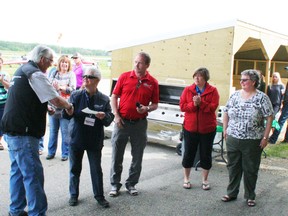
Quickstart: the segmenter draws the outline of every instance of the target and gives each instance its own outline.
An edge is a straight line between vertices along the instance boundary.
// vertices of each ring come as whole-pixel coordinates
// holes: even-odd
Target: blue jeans
[[[40,138],[39,141],[39,150],[43,151],[44,149],[44,136]]]
[[[0,122],[3,116],[5,105],[6,104],[0,104]],[[3,135],[3,133],[1,129],[0,130],[0,137],[4,136]]]
[[[91,179],[93,189],[94,197],[97,201],[104,198],[103,185],[103,174],[101,164],[101,159],[102,155],[101,150],[86,150],[89,162]],[[69,153],[70,169],[70,182],[69,189],[71,198],[72,197],[77,197],[77,199],[79,195],[79,191],[80,177],[82,169],[82,161],[84,153],[84,150],[76,149],[74,149],[70,147]]]
[[[51,116],[49,116],[50,132],[49,140],[48,145],[48,155],[55,155],[56,153],[58,142],[58,134],[59,128],[61,129],[62,143],[62,149],[61,147],[62,153],[62,157],[68,157],[69,148],[69,144],[68,142],[69,138],[68,129],[69,120],[62,118],[55,118]]]
[[[47,200],[44,189],[44,177],[42,164],[39,157],[38,151],[39,143],[39,139],[29,136],[10,136],[5,134],[5,140],[7,143],[11,162],[10,181],[10,197],[11,201],[10,206],[10,215],[18,215],[22,213],[28,202],[28,212],[29,216],[34,216],[45,215],[47,210]]]
[[[278,131],[276,128],[271,136],[270,135],[269,142],[274,143],[276,143],[277,140],[279,135],[280,135],[282,128],[285,122],[288,118],[288,102],[287,104],[285,103],[282,108],[281,114],[279,118],[278,123],[280,127]],[[288,133],[286,133],[285,136],[284,140],[288,140]]]

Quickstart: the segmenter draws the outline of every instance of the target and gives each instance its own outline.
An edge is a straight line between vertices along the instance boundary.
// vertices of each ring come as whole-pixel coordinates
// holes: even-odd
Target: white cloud
[[[1,3],[1,11],[0,15],[1,23],[0,40],[43,43],[48,44],[57,44],[57,40],[59,33],[63,33],[59,45],[64,46],[71,46],[95,49],[105,49],[127,43],[153,37],[156,35],[172,33],[185,29],[192,29],[201,26],[219,22],[223,22],[228,20],[237,19],[284,34],[288,34],[288,29],[286,26],[288,1],[277,0],[267,2],[258,0],[251,1],[245,0],[240,1],[222,0],[215,1],[211,0],[194,1],[190,0],[180,0],[176,1],[156,0],[135,1],[131,0],[107,0],[103,1],[97,0],[84,0],[80,1],[56,0],[47,1],[27,0],[23,1],[17,0],[4,0]]]

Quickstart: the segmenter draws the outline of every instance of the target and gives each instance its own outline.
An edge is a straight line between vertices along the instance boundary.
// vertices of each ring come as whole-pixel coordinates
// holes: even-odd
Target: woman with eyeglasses
[[[109,202],[105,199],[103,191],[103,175],[101,165],[101,154],[104,143],[104,126],[109,126],[113,120],[114,116],[111,109],[109,97],[100,92],[97,87],[101,78],[101,72],[95,67],[90,67],[85,70],[83,77],[83,89],[73,92],[69,100],[73,105],[73,110],[67,110],[63,113],[64,117],[71,120],[70,136],[71,136],[69,153],[70,169],[70,182],[69,189],[70,193],[69,206],[75,206],[78,204],[79,190],[80,177],[82,169],[82,161],[85,150],[89,161],[92,185],[94,197],[101,206],[105,208],[109,207]]]
[[[56,108],[49,104],[55,110],[51,113],[50,111],[49,119],[50,129],[48,145],[48,154],[46,158],[48,161],[54,158],[57,150],[58,142],[58,136],[59,128],[61,131],[62,142],[61,149],[61,161],[68,161],[69,146],[69,142],[68,129],[69,120],[62,118],[62,109]],[[61,97],[67,100],[69,99],[71,92],[75,90],[76,86],[76,77],[73,71],[72,72],[72,67],[71,62],[68,56],[64,55],[58,59],[57,69],[49,74],[49,79],[53,86],[58,92]]]
[[[244,199],[246,199],[246,203],[249,207],[253,207],[257,204],[255,200],[256,196],[255,191],[261,159],[262,150],[267,146],[268,138],[273,118],[273,110],[271,102],[267,95],[257,89],[260,81],[258,70],[249,69],[242,72],[240,82],[242,89],[235,92],[231,95],[224,109],[223,122],[224,137],[226,141],[227,155],[227,166],[229,174],[229,181],[227,189],[227,194],[220,199],[224,202],[229,202],[237,199],[239,191],[242,175],[244,175]]]

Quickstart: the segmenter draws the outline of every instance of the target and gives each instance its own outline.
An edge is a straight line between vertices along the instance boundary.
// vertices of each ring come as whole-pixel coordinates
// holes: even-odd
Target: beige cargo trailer
[[[158,79],[159,83],[167,85],[179,85],[184,86],[193,83],[192,74],[196,68],[203,66],[209,69],[211,77],[209,83],[216,86],[220,95],[220,105],[224,105],[232,92],[240,88],[240,84],[239,80],[241,71],[251,68],[261,70],[265,78],[266,86],[270,83],[270,79],[272,72],[277,71],[281,73],[282,80],[285,84],[288,79],[288,71],[284,69],[288,64],[288,36],[238,20],[230,21],[229,22],[211,26],[206,26],[183,33],[167,37],[163,36],[152,40],[139,42],[138,44],[131,44],[125,47],[121,47],[111,50],[111,57],[112,61],[111,68],[111,78],[117,78],[122,72],[132,70],[134,57],[139,51],[144,51],[150,54],[152,60],[149,70],[152,75]],[[155,126],[155,122],[151,122],[150,129]]]

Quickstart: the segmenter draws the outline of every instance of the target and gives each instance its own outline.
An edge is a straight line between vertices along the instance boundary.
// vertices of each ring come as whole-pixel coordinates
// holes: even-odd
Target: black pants
[[[209,170],[212,166],[212,151],[214,139],[216,134],[216,130],[210,133],[204,134],[197,133],[186,131],[188,130],[183,129],[184,133],[184,149],[185,149],[182,162],[182,166],[185,168],[190,168],[194,165],[193,164],[196,154],[199,145],[200,159],[200,166],[204,169]]]
[[[101,154],[102,156],[101,150],[86,150],[89,162],[90,168],[90,172],[92,184],[93,189],[94,197],[97,200],[104,198],[103,191],[103,175],[101,165]],[[80,177],[82,169],[82,161],[84,153],[84,150],[77,150],[70,147],[69,151],[70,171],[70,183],[69,188],[71,197],[78,197],[79,195],[79,191]]]

